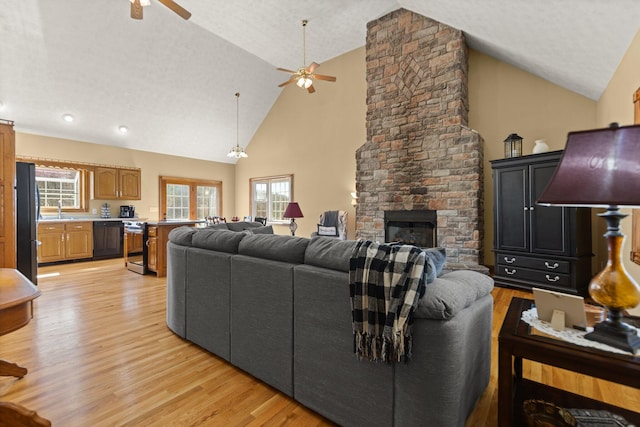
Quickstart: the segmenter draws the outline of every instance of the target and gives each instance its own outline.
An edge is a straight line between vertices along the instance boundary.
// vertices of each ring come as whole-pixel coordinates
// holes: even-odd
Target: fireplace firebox
[[[437,242],[437,212],[434,210],[393,210],[384,212],[385,238],[385,242],[409,244],[424,248],[431,248],[436,246]]]

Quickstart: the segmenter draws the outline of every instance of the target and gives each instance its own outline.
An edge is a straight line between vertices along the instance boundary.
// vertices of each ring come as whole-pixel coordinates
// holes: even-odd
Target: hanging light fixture
[[[240,159],[238,158],[244,158],[248,157],[248,156],[242,147],[239,146],[239,99],[240,93],[235,93],[237,101],[237,107],[236,111],[237,119],[236,117],[237,130],[236,134],[237,137],[236,146],[231,149],[227,155],[229,157]]]

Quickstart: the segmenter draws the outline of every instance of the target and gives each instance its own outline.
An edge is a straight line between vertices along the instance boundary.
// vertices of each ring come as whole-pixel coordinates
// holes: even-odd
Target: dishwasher
[[[120,220],[114,220],[110,221],[93,221],[93,241],[94,245],[93,250],[93,260],[112,258],[117,258],[123,256],[124,223]]]

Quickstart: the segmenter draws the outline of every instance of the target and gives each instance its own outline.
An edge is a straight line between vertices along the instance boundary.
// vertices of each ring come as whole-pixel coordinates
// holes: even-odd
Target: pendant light
[[[239,99],[240,93],[235,93],[236,98],[237,102],[236,115],[236,120],[237,130],[236,135],[237,137],[236,146],[231,149],[227,155],[229,157],[240,159],[238,158],[244,158],[248,157],[248,156],[242,147],[239,146]]]

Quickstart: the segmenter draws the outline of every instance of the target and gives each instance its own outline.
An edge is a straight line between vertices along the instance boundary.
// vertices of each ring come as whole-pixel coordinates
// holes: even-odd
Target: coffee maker
[[[120,208],[120,213],[119,217],[122,218],[134,218],[135,216],[135,207],[132,205],[121,205]]]

